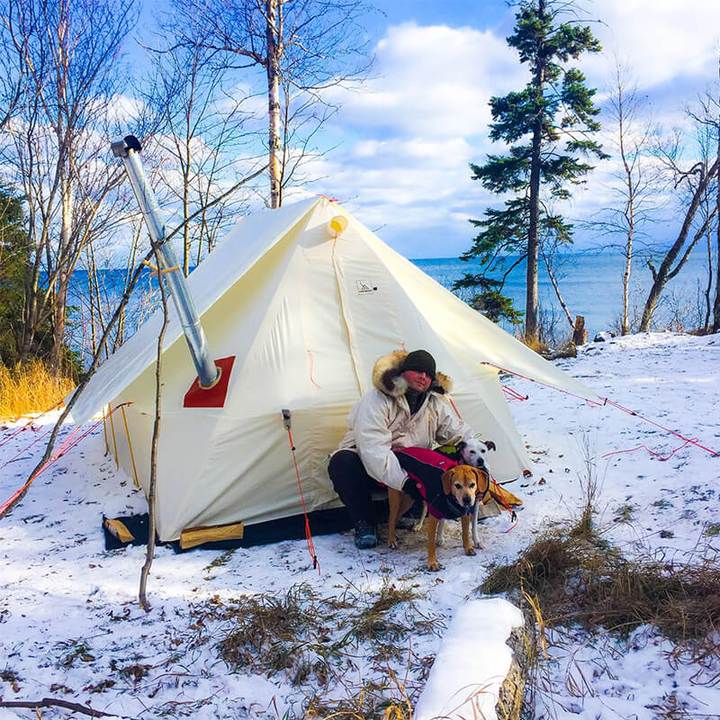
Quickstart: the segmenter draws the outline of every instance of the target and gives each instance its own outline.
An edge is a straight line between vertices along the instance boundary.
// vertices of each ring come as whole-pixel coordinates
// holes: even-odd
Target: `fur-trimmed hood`
[[[407,391],[407,383],[401,374],[400,369],[409,352],[398,350],[381,357],[374,364],[372,375],[373,385],[379,390],[390,397],[400,397]],[[434,380],[428,392],[443,394],[451,392],[452,382],[449,377],[438,371]]]

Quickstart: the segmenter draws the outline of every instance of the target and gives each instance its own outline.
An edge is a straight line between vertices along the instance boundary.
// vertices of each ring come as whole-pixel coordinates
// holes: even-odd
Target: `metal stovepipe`
[[[186,279],[178,263],[172,244],[166,240],[166,231],[164,219],[155,195],[147,180],[140,155],[141,145],[136,137],[129,135],[123,139],[112,143],[111,148],[114,155],[122,159],[133,190],[145,220],[153,246],[157,250],[162,266],[158,271],[165,275],[198,376],[201,388],[211,388],[219,379],[219,371],[209,354],[207,342],[197,311],[187,286]]]

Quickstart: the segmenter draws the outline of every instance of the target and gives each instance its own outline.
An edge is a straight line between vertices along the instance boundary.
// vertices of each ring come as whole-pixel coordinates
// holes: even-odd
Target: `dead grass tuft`
[[[546,342],[540,339],[528,339],[523,337],[519,337],[520,341],[532,350],[541,355],[546,355],[549,351],[549,347]]]
[[[711,564],[685,565],[641,559],[630,561],[596,534],[587,536],[587,527],[580,523],[576,528],[551,533],[531,544],[513,564],[495,568],[481,588],[487,593],[508,592],[528,595],[541,608],[545,626],[554,627],[576,623],[591,631],[603,628],[626,635],[642,625],[652,625],[674,642],[683,645],[700,642],[720,626],[720,569]],[[583,534],[575,532],[579,526]]]
[[[424,616],[415,603],[417,596],[414,590],[386,581],[376,593],[351,589],[339,596],[321,597],[307,584],[293,586],[284,596],[268,594],[238,598],[224,604],[218,597],[193,609],[194,629],[198,631],[196,645],[203,644],[211,637],[220,637],[217,646],[223,659],[234,669],[271,675],[282,672],[293,685],[312,685],[314,689],[329,687],[332,681],[342,676],[360,648],[364,656],[369,656],[377,666],[399,659],[407,652],[407,637],[436,631],[441,626],[437,618]]]
[[[310,698],[303,717],[309,720],[411,720],[413,715],[413,706],[406,690],[393,671],[388,668],[389,679],[382,681],[368,681],[350,697],[340,700],[325,699],[317,695]]]
[[[312,648],[317,649],[329,640],[328,632],[323,623],[316,593],[307,584],[293,587],[284,597],[276,597],[268,594],[238,599],[221,612],[223,619],[231,621],[231,628],[218,645],[222,656],[227,663],[236,668],[254,668],[262,672],[276,672],[286,669],[295,669],[295,683],[303,682],[313,669],[302,651]]]
[[[351,620],[352,634],[357,641],[372,641],[378,643],[397,640],[403,637],[414,629],[407,624],[390,616],[390,611],[399,605],[413,601],[416,597],[416,593],[408,588],[399,588],[390,583],[385,583],[379,592],[377,598],[368,606],[360,609]]]
[[[47,365],[39,360],[34,360],[27,363],[20,364],[10,369],[0,363],[0,419],[16,419],[25,415],[44,412],[59,403],[76,385],[71,378],[51,373]]]

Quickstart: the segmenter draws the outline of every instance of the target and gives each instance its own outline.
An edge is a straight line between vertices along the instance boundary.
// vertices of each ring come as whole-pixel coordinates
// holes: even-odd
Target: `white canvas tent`
[[[501,367],[589,399],[598,399],[593,392],[556,368],[468,306],[380,240],[339,205],[323,197],[246,217],[188,279],[214,358],[236,356],[223,408],[184,408],[183,399],[196,375],[173,307],[166,336],[163,363],[163,414],[158,460],[157,514],[160,539],[175,540],[185,528],[243,522],[246,526],[302,513],[292,457],[280,410],[290,408],[305,501],[309,510],[339,506],[326,473],[327,458],[345,432],[348,411],[370,385],[372,366],[378,357],[398,348],[429,350],[436,357],[438,368],[454,380],[453,397],[462,416],[481,436],[493,439],[498,447],[492,469],[498,480],[514,478],[529,466],[524,447],[512,419],[494,366]],[[140,481],[146,491],[153,418],[156,340],[161,320],[158,312],[100,368],[76,404],[72,417],[81,423],[104,407],[127,403],[128,428]],[[130,475],[132,462],[124,432],[117,431],[118,462]],[[344,217],[348,226],[338,235],[329,229],[332,218]]]

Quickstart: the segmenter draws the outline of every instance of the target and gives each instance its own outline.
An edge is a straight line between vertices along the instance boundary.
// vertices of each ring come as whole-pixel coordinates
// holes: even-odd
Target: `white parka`
[[[372,377],[374,387],[363,396],[350,413],[348,420],[349,430],[339,445],[338,450],[354,450],[358,453],[368,474],[376,480],[392,488],[401,490],[407,477],[392,450],[397,448],[414,447],[432,448],[438,445],[468,440],[474,436],[472,430],[460,417],[451,403],[447,394],[451,388],[451,379],[439,372],[421,406],[413,416],[405,396],[407,384],[399,371],[407,352],[397,351],[376,361]]]

